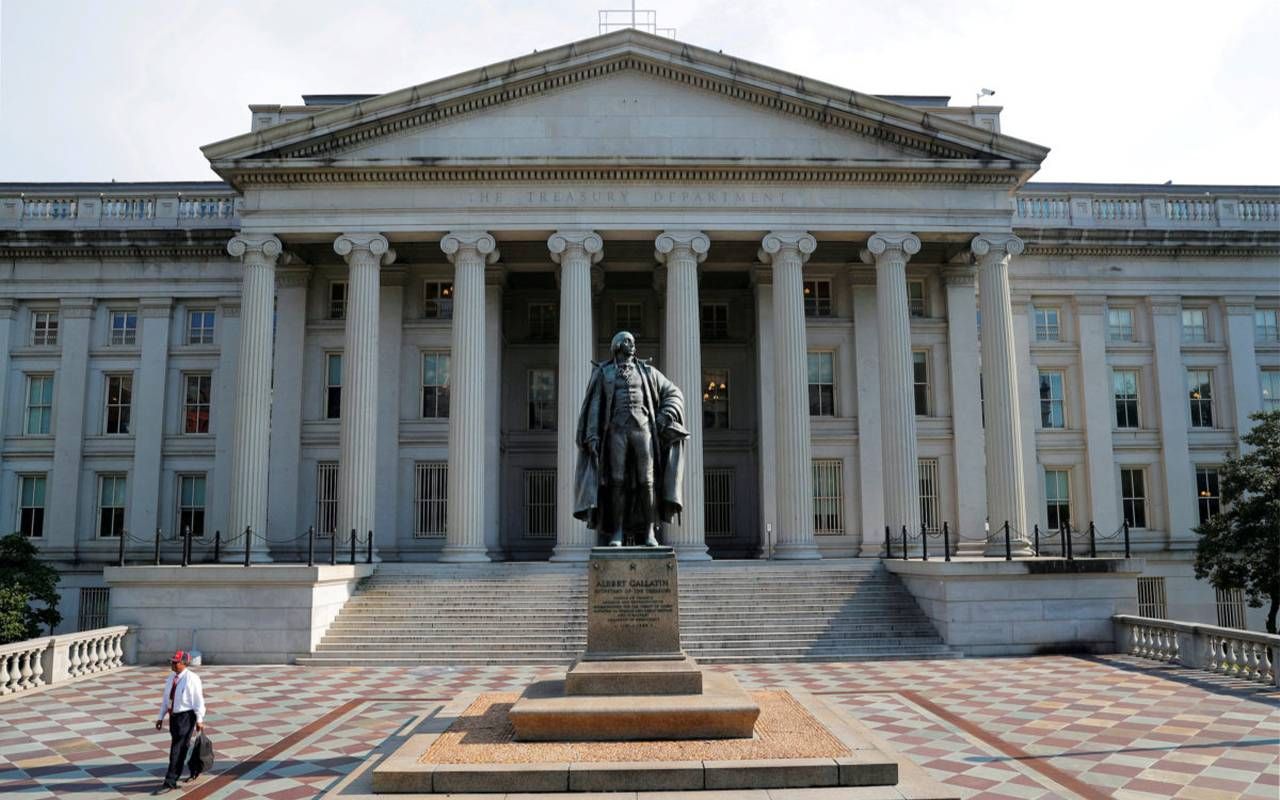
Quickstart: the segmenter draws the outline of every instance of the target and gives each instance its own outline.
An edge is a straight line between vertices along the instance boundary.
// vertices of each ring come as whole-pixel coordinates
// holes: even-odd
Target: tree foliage
[[[1242,589],[1251,607],[1261,607],[1268,600],[1267,632],[1276,633],[1277,612],[1280,608],[1280,409],[1251,415],[1256,424],[1242,439],[1251,448],[1241,456],[1229,458],[1219,471],[1222,512],[1195,529],[1199,536],[1195,564],[1196,578],[1207,578],[1216,589]]]
[[[37,559],[37,548],[18,532],[0,538],[0,644],[38,637],[51,631],[62,620],[57,608],[59,598],[57,587],[59,576],[55,569]]]

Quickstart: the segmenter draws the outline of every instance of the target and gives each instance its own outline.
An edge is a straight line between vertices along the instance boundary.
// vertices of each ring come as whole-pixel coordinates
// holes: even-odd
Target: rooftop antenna
[[[644,31],[651,34],[675,39],[676,33],[676,28],[658,27],[656,10],[650,9],[637,9],[635,0],[631,0],[629,9],[603,9],[598,11],[598,34],[604,34],[618,29],[630,28]]]
[[[988,96],[992,96],[995,94],[995,90],[987,88],[981,88],[976,96],[975,105],[981,105],[982,98]]]

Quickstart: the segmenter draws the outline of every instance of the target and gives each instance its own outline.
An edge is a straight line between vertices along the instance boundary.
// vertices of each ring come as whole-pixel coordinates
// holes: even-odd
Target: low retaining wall
[[[885,566],[901,578],[946,644],[972,656],[1019,655],[1074,652],[1103,653],[1115,651],[1113,616],[1137,611],[1137,578],[1144,566],[1142,559],[1128,558],[1003,560],[983,558],[964,558],[951,561],[885,560]]]
[[[312,651],[362,579],[372,574],[376,567],[368,564],[303,566],[266,564],[249,567],[222,565],[107,567],[103,577],[111,589],[109,617],[112,624],[126,624],[136,629],[138,663],[162,663],[176,649],[199,649],[206,664],[284,664]]]
[[[58,685],[86,676],[112,671],[136,662],[136,638],[127,626],[115,626],[0,645],[0,699],[49,685]]]
[[[1280,687],[1280,672],[1275,661],[1280,654],[1280,635],[1262,633],[1182,621],[1156,619],[1129,615],[1118,615],[1114,618],[1117,649],[1121,652],[1167,663],[1175,663],[1223,675]]]

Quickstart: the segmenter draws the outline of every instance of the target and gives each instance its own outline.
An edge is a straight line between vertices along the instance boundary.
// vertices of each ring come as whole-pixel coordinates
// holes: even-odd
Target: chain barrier
[[[250,528],[224,542],[221,530],[215,531],[212,541],[203,535],[191,533],[189,529],[168,538],[161,529],[157,528],[154,536],[141,537],[123,529],[118,536],[119,546],[116,560],[117,566],[125,566],[130,552],[136,555],[143,545],[153,549],[149,561],[158,566],[163,565],[165,553],[172,551],[163,544],[179,543],[180,553],[177,564],[184,567],[196,562],[196,553],[200,555],[200,563],[219,563],[222,559],[223,545],[244,544],[243,566],[252,566],[253,542],[278,549],[307,540],[306,553],[295,557],[298,562],[313,566],[315,562],[315,538],[330,538],[330,565],[337,565],[336,550],[338,533],[320,534],[311,526],[297,536],[280,539],[257,533]],[[363,535],[353,529],[347,536],[350,553],[350,564],[357,564],[357,546],[363,549],[364,563],[372,564],[374,559],[374,533],[371,529]],[[274,560],[280,561],[278,553]]]

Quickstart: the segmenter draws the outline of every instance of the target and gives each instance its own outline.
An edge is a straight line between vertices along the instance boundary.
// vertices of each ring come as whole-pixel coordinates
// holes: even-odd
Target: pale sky
[[[1276,0],[864,0],[641,0],[683,41],[871,94],[950,94],[953,104],[970,105],[981,86],[997,90],[986,103],[1003,106],[1002,132],[1053,148],[1036,180],[1159,183],[1280,184],[1280,6]],[[298,103],[302,94],[386,92],[597,34],[597,9],[622,6],[621,0],[399,0],[201,0],[0,0],[0,181],[214,180],[199,146],[249,130],[249,103]]]

